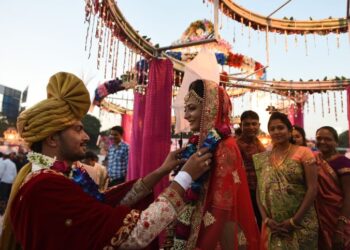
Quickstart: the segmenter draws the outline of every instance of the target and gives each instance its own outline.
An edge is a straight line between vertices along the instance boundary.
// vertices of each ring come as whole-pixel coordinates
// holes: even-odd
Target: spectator
[[[116,126],[111,128],[109,137],[111,146],[110,144],[108,151],[106,160],[108,168],[108,174],[110,179],[109,182],[109,186],[114,186],[121,183],[125,182],[126,175],[128,163],[129,149],[129,145],[124,142],[122,138],[124,131],[121,126]]]

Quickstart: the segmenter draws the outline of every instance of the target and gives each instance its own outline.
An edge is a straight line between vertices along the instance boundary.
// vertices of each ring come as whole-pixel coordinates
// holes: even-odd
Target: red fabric
[[[168,59],[153,59],[150,61],[149,80],[146,96],[144,122],[144,126],[142,138],[142,145],[141,154],[137,157],[141,157],[141,163],[140,176],[145,176],[160,166],[163,162],[170,151],[171,141],[171,98],[173,78],[173,67],[172,62]],[[167,176],[161,181],[159,182],[155,189],[155,197],[165,188],[169,183]]]
[[[246,175],[243,167],[242,160],[238,147],[233,137],[229,137],[220,143],[215,154],[214,172],[211,177],[209,190],[204,211],[209,211],[216,219],[215,223],[207,228],[202,223],[197,244],[199,249],[214,249],[219,241],[225,229],[224,226],[229,220],[235,223],[232,232],[229,232],[231,242],[227,244],[235,249],[239,249],[237,244],[239,233],[239,227],[243,232],[248,243],[246,249],[258,249],[259,245],[259,231],[256,223],[251,201]],[[235,174],[239,175],[239,179],[235,179]],[[221,249],[226,249],[223,245]]]
[[[291,104],[291,106],[289,108],[289,112],[288,117],[292,124],[295,125],[299,126],[303,128],[304,126],[304,115],[302,111],[302,106],[305,104],[298,103],[295,105],[296,104]]]
[[[341,209],[344,203],[344,195],[340,185],[340,180],[337,174],[331,166],[327,162],[323,162],[319,164],[318,179],[318,192],[316,202],[316,207],[318,216],[319,224],[319,246],[323,246],[324,249],[332,249],[332,246],[334,234],[337,229],[337,220],[341,213]],[[350,249],[350,225],[344,225],[344,233],[345,243],[346,249]]]
[[[122,120],[121,125],[123,128],[124,129],[123,140],[129,144],[130,144],[131,140],[132,125],[133,117],[131,114],[123,114],[122,116]]]
[[[263,250],[268,250],[268,234],[269,236],[268,230],[269,230],[267,226],[267,223],[263,223],[262,226],[261,236],[260,241],[260,248],[258,249]]]
[[[136,179],[143,177],[141,170],[142,163],[141,159],[142,147],[142,138],[144,127],[144,120],[145,110],[146,96],[135,92],[134,97],[134,104],[133,121],[130,150],[127,174],[127,180],[131,180]]]
[[[21,244],[23,249],[28,250],[48,249],[52,250],[71,249],[101,249],[110,242],[111,239],[122,225],[125,217],[132,209],[125,206],[121,206],[115,207],[99,202],[94,198],[87,194],[75,183],[63,176],[51,173],[41,173],[31,179],[20,189],[13,202],[10,213],[12,225],[17,239]],[[113,198],[119,201],[131,187],[133,183],[129,183],[122,186],[121,190],[115,189],[109,194],[107,194],[107,202],[111,203]],[[67,225],[67,221],[71,221],[71,225]]]

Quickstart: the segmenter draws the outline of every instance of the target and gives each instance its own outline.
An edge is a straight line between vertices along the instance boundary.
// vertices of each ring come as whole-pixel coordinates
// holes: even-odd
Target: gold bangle
[[[341,215],[342,216],[339,216],[337,220],[343,222],[345,224],[350,224],[350,219],[345,216]]]
[[[299,228],[298,227],[295,223],[293,218],[290,218],[289,221],[291,225],[295,228]]]
[[[264,224],[267,224],[269,222],[269,218],[267,216],[264,220]]]

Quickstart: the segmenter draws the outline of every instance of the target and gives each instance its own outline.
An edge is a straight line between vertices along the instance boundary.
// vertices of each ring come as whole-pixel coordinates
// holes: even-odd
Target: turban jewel
[[[20,135],[30,146],[32,143],[40,141],[56,132],[61,131],[72,125],[75,122],[81,120],[88,111],[90,106],[90,98],[89,93],[81,79],[71,73],[63,72],[59,72],[52,76],[51,77],[47,86],[47,99],[43,100],[32,107],[22,112],[17,119],[17,128]]]

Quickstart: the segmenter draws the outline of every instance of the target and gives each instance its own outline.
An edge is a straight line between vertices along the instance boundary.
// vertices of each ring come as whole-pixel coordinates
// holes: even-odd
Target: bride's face
[[[185,119],[189,122],[191,131],[195,132],[199,132],[200,128],[201,117],[202,109],[202,104],[197,101],[196,100],[196,99],[192,97],[186,102],[185,107]]]

